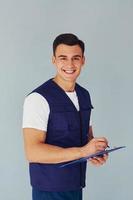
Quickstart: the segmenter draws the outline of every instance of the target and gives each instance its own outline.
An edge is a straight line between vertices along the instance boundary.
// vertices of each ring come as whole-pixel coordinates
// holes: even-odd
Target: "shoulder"
[[[80,96],[80,100],[81,98],[82,102],[90,103],[88,104],[92,107],[90,108],[93,108],[91,101],[91,97],[89,91],[83,87],[76,83],[76,91]]]
[[[47,91],[48,91],[49,88],[50,90],[52,80],[51,82],[52,79],[49,79],[49,80],[45,82],[33,90],[31,93],[36,92],[40,94],[42,94]]]
[[[36,92],[31,92],[33,93],[28,94],[25,99],[27,101],[43,101],[44,100],[43,96]]]
[[[89,91],[85,88],[77,83],[76,84],[76,89],[81,91],[84,95],[90,96]]]
[[[25,98],[24,103],[25,106],[28,105],[31,107],[32,106],[38,106],[41,105],[39,106],[43,105],[41,106],[45,105],[45,106],[49,103],[47,101],[43,96],[36,92],[32,92],[34,93],[31,93]]]
[[[49,106],[45,98],[43,97],[39,94],[34,92],[34,93],[29,94],[25,99],[23,107],[23,120],[22,127],[25,128],[34,128],[40,130],[46,131],[47,129],[48,118],[50,111]]]

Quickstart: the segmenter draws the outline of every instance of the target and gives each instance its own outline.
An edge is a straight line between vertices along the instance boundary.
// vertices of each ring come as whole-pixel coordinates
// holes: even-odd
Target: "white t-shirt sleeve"
[[[41,130],[46,132],[47,130],[48,119],[50,111],[49,105],[47,101],[44,97],[39,94],[35,92],[33,93],[32,93],[26,97],[24,102],[23,109],[23,118],[22,127],[25,128],[33,128]]]

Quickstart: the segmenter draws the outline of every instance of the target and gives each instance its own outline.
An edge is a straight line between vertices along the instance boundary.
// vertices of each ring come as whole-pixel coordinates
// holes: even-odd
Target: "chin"
[[[77,77],[75,78],[64,77],[64,79],[65,81],[74,82],[76,81]]]

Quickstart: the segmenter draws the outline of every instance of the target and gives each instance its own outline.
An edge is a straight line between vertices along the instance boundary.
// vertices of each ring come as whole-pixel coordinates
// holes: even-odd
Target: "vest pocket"
[[[79,113],[77,112],[68,112],[67,115],[68,124],[68,128],[70,131],[74,131],[79,130],[80,126],[80,122]]]
[[[68,124],[67,119],[64,113],[60,112],[56,112],[58,113],[53,113],[51,119],[50,118],[51,122],[51,125],[54,130],[67,130],[68,128]]]

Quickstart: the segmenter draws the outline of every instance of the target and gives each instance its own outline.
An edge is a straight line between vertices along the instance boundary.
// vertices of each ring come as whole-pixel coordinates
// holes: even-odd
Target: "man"
[[[30,167],[30,177],[33,190],[32,196],[34,200],[82,200],[82,190],[85,186],[86,162],[62,168],[58,167],[66,162],[84,157],[105,149],[108,145],[107,139],[103,137],[98,138],[94,138],[92,128],[90,124],[90,118],[92,106],[90,96],[88,91],[76,83],[77,77],[78,77],[85,62],[84,49],[84,43],[75,35],[66,33],[57,36],[53,43],[53,54],[52,61],[56,68],[56,73],[55,77],[49,80],[34,90],[26,97],[24,105],[23,124],[24,141],[26,154]],[[107,159],[107,154],[102,157],[96,157],[90,160],[91,163],[99,166],[105,163]]]

